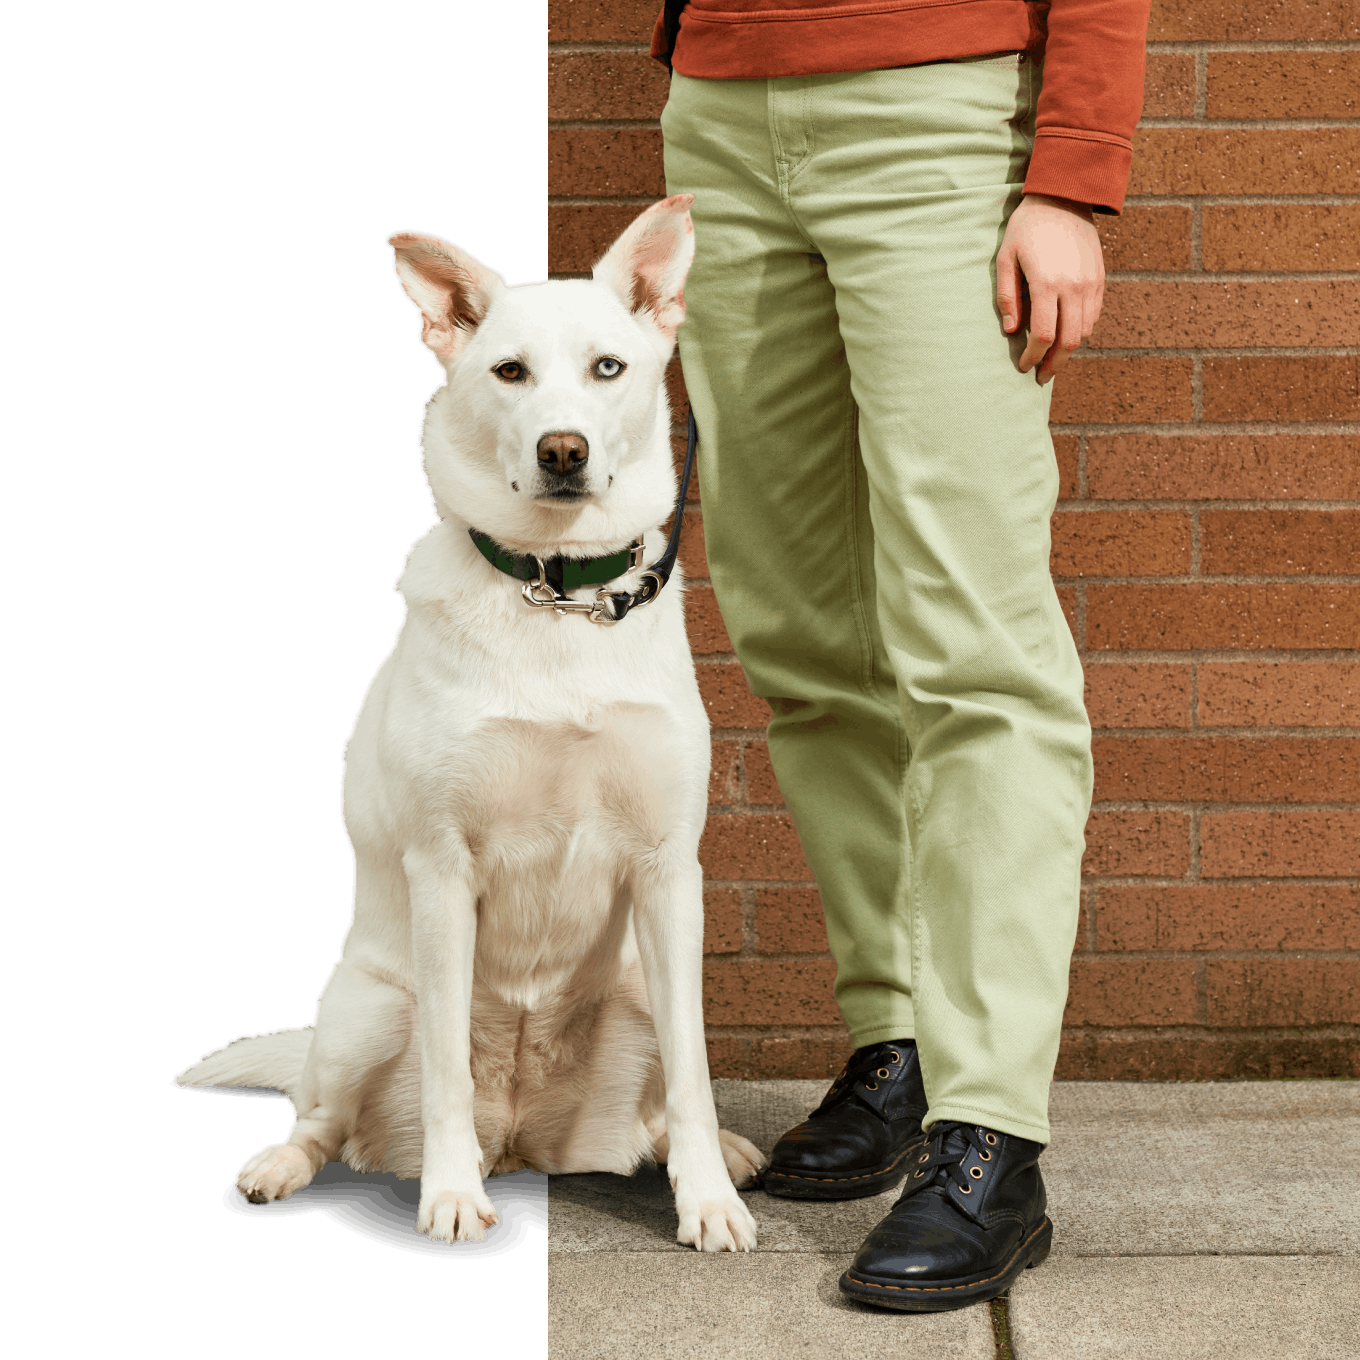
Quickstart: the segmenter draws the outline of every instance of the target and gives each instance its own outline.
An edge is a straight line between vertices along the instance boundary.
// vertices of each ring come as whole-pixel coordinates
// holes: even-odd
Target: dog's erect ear
[[[672,340],[685,316],[683,285],[694,255],[694,236],[689,210],[695,196],[681,193],[654,204],[634,220],[594,268],[593,279],[612,287],[632,313],[647,312],[663,335]]]
[[[505,286],[502,278],[456,247],[434,237],[401,233],[389,239],[396,253],[396,269],[406,294],[418,305],[423,317],[422,339],[446,366],[458,356],[470,335],[483,320],[492,301]]]

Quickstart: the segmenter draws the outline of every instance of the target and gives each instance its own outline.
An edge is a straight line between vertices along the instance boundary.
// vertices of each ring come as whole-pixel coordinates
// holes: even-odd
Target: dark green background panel
[[[540,1358],[547,1348],[547,1241],[539,1230],[501,1257],[456,1261],[394,1251],[312,1213],[275,1221],[234,1216],[221,1200],[242,1159],[287,1131],[287,1106],[173,1091],[171,1075],[233,1036],[308,1021],[348,920],[350,861],[339,819],[340,751],[366,685],[401,620],[393,585],[406,549],[432,520],[415,446],[421,403],[439,379],[382,241],[400,226],[446,234],[518,282],[547,272],[546,4],[149,4],[26,6],[5,21],[4,347],[7,765],[7,1230],[12,1253],[10,1335],[21,1355],[375,1355],[377,1348]]]

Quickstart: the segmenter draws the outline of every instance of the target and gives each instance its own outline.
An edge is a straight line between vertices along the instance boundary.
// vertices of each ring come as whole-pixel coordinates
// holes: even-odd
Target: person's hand
[[[1014,334],[1022,324],[1028,327],[1027,343],[1019,361],[1020,370],[1027,373],[1037,365],[1036,380],[1045,385],[1092,331],[1101,310],[1105,276],[1100,242],[1088,206],[1062,199],[1029,193],[1011,214],[997,260],[997,300],[1006,334]],[[1028,302],[1022,302],[1022,288],[1028,284]]]

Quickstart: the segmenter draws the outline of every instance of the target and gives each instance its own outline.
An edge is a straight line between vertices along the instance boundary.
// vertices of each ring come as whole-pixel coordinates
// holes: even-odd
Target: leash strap
[[[583,585],[611,581],[641,565],[642,539],[637,539],[630,547],[607,557],[591,559],[539,558],[532,555],[517,556],[504,550],[487,535],[469,527],[469,534],[481,554],[497,569],[525,582],[522,593],[527,605],[553,608],[558,614],[585,613],[595,624],[617,624],[633,609],[652,603],[669,581],[676,563],[683,525],[683,515],[697,450],[697,428],[692,410],[688,419],[686,452],[669,540],[660,558],[642,572],[639,588],[632,592],[599,590],[592,602],[572,600],[563,592]]]
[[[681,12],[685,7],[687,0],[664,0],[663,19],[664,52],[663,59],[670,70],[679,30]]]
[[[652,602],[668,582],[675,566],[682,532],[684,508],[687,500],[687,491],[694,465],[697,446],[697,425],[691,408],[688,419],[686,452],[671,531],[666,548],[661,557],[642,574],[642,584],[635,593],[613,592],[608,595],[613,611],[612,622],[619,622],[632,609]]]

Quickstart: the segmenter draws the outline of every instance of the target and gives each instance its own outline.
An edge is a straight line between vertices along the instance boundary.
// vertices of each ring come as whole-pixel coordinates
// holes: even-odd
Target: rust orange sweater
[[[762,78],[871,70],[1019,50],[1043,57],[1044,77],[1037,115],[1037,136],[1024,190],[1091,204],[1098,211],[1121,212],[1131,159],[1131,137],[1141,110],[1149,0],[690,0],[683,11],[672,66],[684,76],[719,79]],[[652,55],[665,59],[661,16],[653,34]]]

